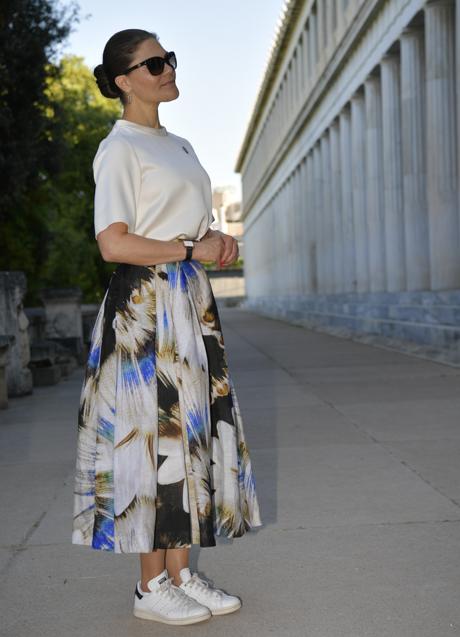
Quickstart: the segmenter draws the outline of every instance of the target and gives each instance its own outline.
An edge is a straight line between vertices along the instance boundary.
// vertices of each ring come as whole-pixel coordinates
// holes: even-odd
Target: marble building
[[[343,334],[369,335],[443,352],[448,360],[460,363],[460,229],[459,181],[460,163],[460,0],[288,0],[284,5],[254,107],[235,167],[242,179],[246,293],[245,306],[260,313]]]

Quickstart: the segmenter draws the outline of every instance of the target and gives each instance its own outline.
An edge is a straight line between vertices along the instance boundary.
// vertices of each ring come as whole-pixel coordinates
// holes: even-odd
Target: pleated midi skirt
[[[237,398],[229,371],[218,310],[207,273],[201,262],[193,259],[149,266],[118,264],[111,277],[94,325],[79,404],[75,478],[74,482],[72,543],[117,553],[150,552],[156,548],[178,548],[197,544],[204,547],[217,545],[215,536],[240,537],[248,530],[262,525],[250,457]]]

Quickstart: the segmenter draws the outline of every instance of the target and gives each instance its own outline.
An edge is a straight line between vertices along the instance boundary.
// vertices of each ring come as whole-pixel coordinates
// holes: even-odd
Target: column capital
[[[370,84],[372,84],[379,83],[381,78],[380,77],[380,73],[378,69],[378,72],[375,68],[365,77],[364,82],[364,91],[366,90],[366,86]]]
[[[407,36],[414,36],[414,35],[418,36],[424,33],[424,29],[423,25],[407,25],[402,31],[400,37]]]
[[[350,98],[350,102],[353,102],[363,100],[364,96],[364,87],[362,83],[355,92]]]
[[[431,7],[437,5],[443,6],[444,5],[454,5],[456,4],[456,0],[428,0],[425,5],[425,7]]]
[[[381,57],[381,61],[388,61],[390,62],[395,61],[399,61],[400,59],[400,53],[398,52],[387,52]]]

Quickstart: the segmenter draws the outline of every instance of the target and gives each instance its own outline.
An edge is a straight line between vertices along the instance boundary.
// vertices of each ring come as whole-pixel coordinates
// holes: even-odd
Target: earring
[[[127,99],[128,103],[132,103],[132,97],[131,93],[127,93],[126,96],[127,94]]]

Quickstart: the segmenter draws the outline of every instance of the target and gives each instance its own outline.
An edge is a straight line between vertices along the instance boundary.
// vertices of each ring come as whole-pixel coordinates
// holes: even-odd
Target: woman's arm
[[[123,222],[114,222],[104,230],[98,233],[97,238],[98,245],[103,259],[108,262],[125,263],[136,265],[152,265],[183,260],[186,255],[186,249],[181,240],[175,240],[167,241],[147,238],[128,232],[128,225]],[[229,236],[217,231],[209,231],[201,240],[196,242],[193,252],[193,258],[198,260],[214,262],[219,260],[225,247],[222,236]],[[206,241],[202,240],[206,237]]]
[[[128,226],[123,222],[114,222],[96,236],[100,252],[104,261],[118,263],[126,263],[136,265],[154,265],[160,263],[178,261],[184,259],[186,255],[186,249],[181,241],[167,241],[147,238],[128,232]]]

